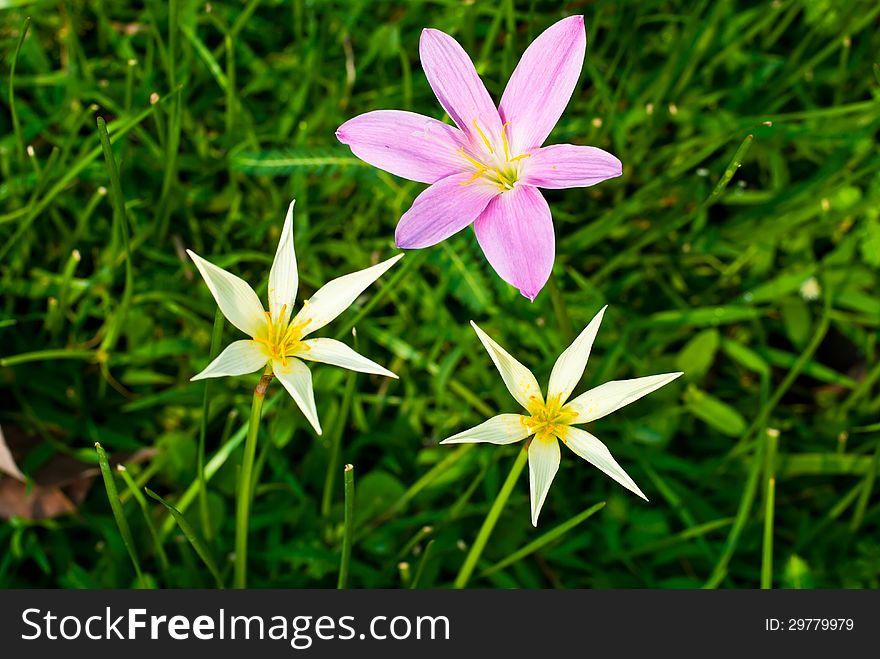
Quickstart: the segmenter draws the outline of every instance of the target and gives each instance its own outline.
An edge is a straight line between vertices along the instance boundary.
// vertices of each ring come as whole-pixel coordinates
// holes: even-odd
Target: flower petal
[[[409,210],[401,217],[396,229],[395,236],[396,246],[405,249],[419,249],[437,244],[473,223],[499,191],[496,186],[481,178],[468,182],[474,174],[470,171],[451,175],[439,181],[420,193]]]
[[[531,412],[543,403],[543,397],[539,386],[533,374],[479,328],[475,322],[470,322],[501,375],[504,382],[512,396],[525,408]]]
[[[576,413],[577,417],[571,423],[575,424],[591,422],[610,414],[618,409],[635,401],[667,384],[682,375],[681,371],[649,376],[633,379],[607,382],[580,395],[566,405],[565,409]]]
[[[423,70],[439,102],[459,128],[464,132],[472,146],[485,151],[484,137],[489,140],[493,151],[502,146],[499,142],[502,128],[499,113],[467,54],[454,38],[444,32],[434,29],[423,29],[420,40],[420,57]]]
[[[240,340],[234,342],[225,348],[203,371],[191,378],[192,381],[216,377],[244,375],[255,371],[263,366],[271,359],[271,355],[264,344],[250,340]]]
[[[208,287],[225,317],[236,327],[245,333],[253,337],[265,337],[267,325],[262,305],[253,289],[242,279],[207,261],[190,250],[186,250],[203,277]]]
[[[602,471],[623,486],[647,501],[647,498],[624,470],[620,466],[613,457],[605,444],[591,434],[579,428],[568,426],[559,434],[560,439],[579,456]]]
[[[594,341],[607,305],[598,312],[582,332],[558,358],[552,370],[548,387],[548,399],[558,395],[560,404],[564,404],[568,399],[583,375],[591,350]]]
[[[292,220],[295,200],[290,203],[273,263],[269,275],[268,295],[270,311],[273,315],[274,322],[281,326],[285,325],[290,318],[298,286],[298,277],[296,257],[294,247]]]
[[[411,112],[392,110],[382,110],[365,113],[349,120],[337,129],[336,136],[343,144],[347,144],[358,158],[374,166],[406,179],[426,183],[432,183],[464,169],[467,164],[458,151],[468,144],[466,136],[454,127],[431,118]]]
[[[273,372],[288,392],[318,435],[322,434],[315,403],[311,373],[308,367],[300,360],[294,358],[287,360],[286,366],[278,359],[273,360]]]
[[[441,441],[440,444],[477,443],[482,442],[501,445],[513,443],[527,438],[531,433],[527,422],[529,418],[518,414],[502,414],[491,418],[483,423]]]
[[[489,262],[502,279],[518,288],[523,295],[533,301],[549,278],[555,256],[555,237],[549,206],[539,191],[533,187],[520,185],[490,201],[485,210],[477,219],[474,226],[479,243]]]
[[[309,299],[305,301],[302,308],[291,323],[303,327],[301,336],[305,336],[321,328],[333,320],[353,303],[356,298],[369,286],[401,258],[403,254],[398,255],[376,265],[332,280],[324,285]]]
[[[398,379],[397,375],[378,364],[359,354],[346,344],[330,338],[316,338],[302,341],[302,348],[294,355],[301,359],[333,365],[359,372],[375,374]]]
[[[534,40],[526,50],[508,82],[499,106],[499,111],[503,122],[509,123],[508,134],[512,153],[519,154],[541,146],[557,122],[569,101],[577,83],[583,63],[586,46],[586,37],[583,16],[571,16],[552,25]]]
[[[524,183],[542,188],[554,189],[591,186],[605,180],[622,175],[622,163],[613,155],[596,147],[565,144],[558,144],[545,147],[532,152],[531,156],[524,161],[521,179]]]
[[[550,487],[559,467],[560,461],[560,448],[554,435],[540,434],[533,439],[528,448],[530,487],[531,513],[533,527],[537,525],[538,517]]]

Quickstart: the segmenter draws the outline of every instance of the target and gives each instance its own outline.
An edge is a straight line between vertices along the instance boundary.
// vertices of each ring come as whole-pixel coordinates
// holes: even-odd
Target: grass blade
[[[561,537],[600,510],[605,507],[606,502],[600,502],[550,530],[518,550],[483,571],[479,576],[487,576],[512,564],[534,553],[553,541]]]
[[[209,397],[210,379],[206,379],[204,384],[201,420],[199,430],[199,440],[197,461],[200,517],[203,535],[209,543],[212,539],[212,535],[207,498],[207,482],[205,476],[205,460],[207,423],[209,415],[210,401]],[[216,311],[212,331],[210,349],[210,361],[214,360],[218,354],[224,325],[224,317],[218,306]]]
[[[420,585],[424,570],[436,540],[432,539],[426,545],[420,562],[414,577],[409,586],[410,589],[417,589]]]
[[[143,587],[147,587],[136,551],[134,541],[120,502],[116,486],[106,453],[100,444],[96,442],[95,446],[101,471],[110,505],[124,544],[129,554],[139,581]]]
[[[223,581],[217,566],[207,548],[191,526],[186,520],[180,511],[168,503],[160,496],[148,488],[145,488],[147,495],[159,502],[169,511],[183,533],[214,578],[218,588],[223,588]]]
[[[26,146],[15,104],[15,93],[14,84],[16,67],[21,49],[29,29],[31,18],[27,16],[21,29],[11,62],[10,67],[8,95],[10,111],[14,132],[16,139],[17,151],[20,162],[24,162],[25,158]]]
[[[110,180],[111,197],[114,208],[114,224],[122,239],[122,245],[125,267],[125,282],[122,298],[113,319],[113,323],[107,333],[102,343],[102,350],[110,351],[114,348],[130,305],[133,287],[133,273],[130,252],[130,246],[128,222],[118,170],[105,120],[101,117],[97,117],[97,123],[100,140]]]
[[[167,571],[169,567],[169,562],[151,515],[146,500],[124,465],[120,464],[117,467],[117,471],[123,479],[131,495],[137,502],[142,512],[148,529],[153,540],[156,553],[163,571]]]

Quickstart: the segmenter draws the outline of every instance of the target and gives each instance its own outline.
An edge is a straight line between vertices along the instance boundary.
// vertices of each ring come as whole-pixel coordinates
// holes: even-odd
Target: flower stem
[[[247,538],[251,497],[253,489],[252,481],[258,431],[265,395],[273,376],[271,372],[264,374],[255,388],[250,418],[248,433],[246,440],[238,488],[238,494],[236,516],[235,561],[234,587],[239,589],[246,588],[247,558]]]
[[[344,495],[345,499],[344,516],[344,527],[343,544],[337,588],[344,590],[347,586],[353,538],[354,489],[354,482],[353,465],[347,464],[344,469]]]
[[[513,465],[484,521],[472,546],[454,582],[454,588],[460,589],[465,587],[476,565],[518,478],[527,462],[528,456],[527,446],[524,446],[519,452]]]
[[[557,323],[557,328],[563,343],[567,345],[571,343],[574,338],[574,333],[572,323],[555,273],[551,273],[548,282],[548,288]]]

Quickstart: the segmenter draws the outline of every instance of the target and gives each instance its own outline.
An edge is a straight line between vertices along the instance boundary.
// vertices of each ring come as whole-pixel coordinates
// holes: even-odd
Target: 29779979
[[[853,631],[854,627],[854,620],[849,618],[765,618],[764,625],[766,631]]]

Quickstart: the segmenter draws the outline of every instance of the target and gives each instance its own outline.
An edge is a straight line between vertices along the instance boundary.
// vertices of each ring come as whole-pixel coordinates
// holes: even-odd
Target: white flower
[[[236,327],[253,338],[233,342],[193,380],[248,374],[270,363],[272,370],[319,435],[321,430],[315,405],[311,373],[302,360],[322,362],[361,372],[397,378],[395,374],[359,354],[342,342],[327,338],[305,339],[308,335],[332,321],[342,312],[371,284],[401,258],[401,254],[369,268],[337,278],[320,288],[291,319],[298,283],[292,224],[294,202],[290,203],[270,274],[268,290],[269,312],[265,311],[254,290],[240,278],[212,264],[187,249],[225,317]]]
[[[627,380],[607,382],[568,401],[583,374],[606,307],[601,309],[568,349],[561,354],[552,369],[546,401],[533,374],[472,322],[474,328],[512,395],[529,414],[500,414],[475,427],[457,434],[441,442],[445,444],[478,442],[509,444],[534,436],[528,446],[532,522],[536,527],[538,517],[560,462],[559,439],[575,453],[642,498],[648,499],[615,460],[606,446],[595,436],[573,425],[595,421],[652,392],[680,376],[680,372],[662,374]]]

